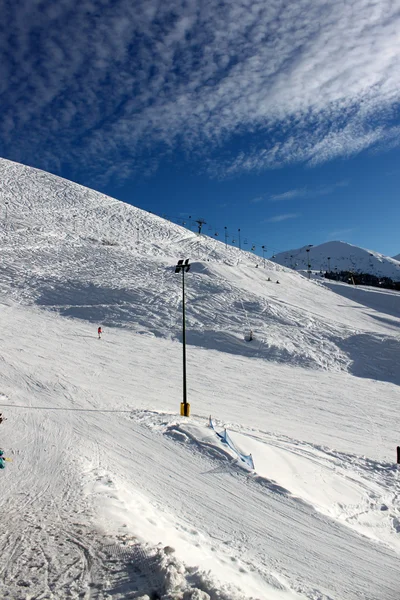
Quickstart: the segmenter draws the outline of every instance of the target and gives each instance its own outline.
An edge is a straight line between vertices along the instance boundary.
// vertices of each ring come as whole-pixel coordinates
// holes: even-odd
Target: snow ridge
[[[396,281],[400,281],[400,256],[391,258],[374,251],[358,247],[351,244],[339,241],[333,241],[314,246],[308,246],[279,253],[272,260],[278,264],[298,270],[307,270],[310,263],[312,271],[350,271],[364,273],[368,273],[380,277],[388,277]]]

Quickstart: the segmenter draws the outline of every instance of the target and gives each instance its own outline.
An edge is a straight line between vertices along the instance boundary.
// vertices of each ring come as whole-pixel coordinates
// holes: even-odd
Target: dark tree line
[[[331,280],[335,280],[357,285],[364,285],[400,291],[400,281],[394,281],[388,277],[380,277],[367,273],[363,273],[348,271],[339,271],[331,272],[325,272],[324,277]]]

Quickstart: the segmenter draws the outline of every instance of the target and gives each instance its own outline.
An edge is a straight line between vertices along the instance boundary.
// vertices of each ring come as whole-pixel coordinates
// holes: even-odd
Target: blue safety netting
[[[249,468],[254,469],[254,464],[253,459],[251,454],[247,455],[242,453],[237,447],[229,435],[227,430],[225,427],[222,433],[217,432],[214,426],[211,416],[210,415],[209,421],[209,425],[220,439],[224,443],[232,450],[237,454],[238,458],[248,466]]]

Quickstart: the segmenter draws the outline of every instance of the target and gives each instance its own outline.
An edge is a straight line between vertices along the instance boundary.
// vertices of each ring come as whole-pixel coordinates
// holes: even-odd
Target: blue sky
[[[202,217],[207,221],[206,232],[223,236],[225,225],[232,241],[240,227],[242,240],[268,247],[268,254],[337,238],[391,255],[399,253],[400,104],[400,11],[392,0],[359,0],[338,3],[330,0],[232,0],[223,3],[217,0],[110,0],[0,1],[2,24],[0,74],[0,156],[45,169],[151,211],[177,218]]]

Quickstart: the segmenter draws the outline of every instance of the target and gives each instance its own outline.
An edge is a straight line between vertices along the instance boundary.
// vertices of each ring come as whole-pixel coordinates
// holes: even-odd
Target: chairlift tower
[[[307,261],[308,275],[308,279],[310,279],[311,275],[311,268],[309,255],[310,249],[310,247],[309,246],[306,250],[307,254]]]
[[[190,417],[190,405],[187,401],[187,389],[186,366],[186,337],[185,314],[185,280],[184,276],[190,269],[189,258],[184,261],[179,259],[175,269],[175,273],[182,273],[182,331],[183,353],[183,401],[181,404],[180,412],[181,416]]]
[[[202,226],[206,224],[205,220],[200,218],[194,222],[197,223],[198,227],[198,233],[201,234]]]
[[[263,266],[265,270],[265,254],[266,250],[265,245],[263,245],[261,246],[262,250],[263,260]]]

